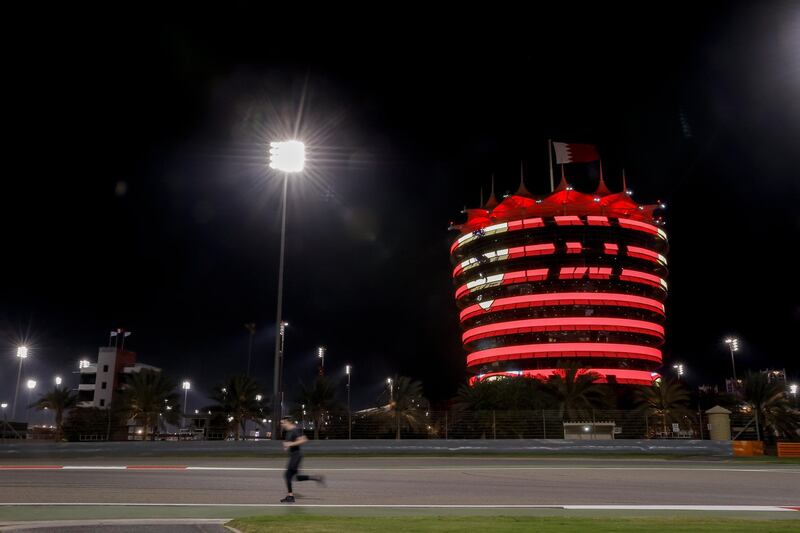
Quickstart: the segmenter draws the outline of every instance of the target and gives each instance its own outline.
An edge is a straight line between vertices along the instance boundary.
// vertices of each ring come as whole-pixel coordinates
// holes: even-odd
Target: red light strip
[[[569,215],[567,216],[555,216],[554,218],[557,225],[584,225],[584,222],[577,216]]]
[[[613,255],[617,255],[618,253],[619,248],[617,244],[611,243],[604,243],[604,253],[606,254]]]
[[[483,229],[489,234],[541,227],[545,225],[541,217],[534,217],[521,220],[517,220],[506,222],[507,226],[501,229],[491,230],[488,228],[493,228],[498,225],[489,226]],[[650,224],[629,219],[619,218],[618,221],[620,226],[627,229],[635,230],[658,236],[666,240],[666,235],[663,230]],[[476,238],[473,233],[468,233],[460,236],[455,240],[451,246],[450,251],[452,253],[458,248],[471,241]],[[584,225],[578,216],[556,216],[556,224],[561,225]],[[589,225],[601,225],[605,226],[610,225],[608,217],[600,216],[587,216],[587,221]]]
[[[664,327],[658,324],[641,320],[605,317],[560,317],[552,318],[527,319],[495,323],[468,329],[462,334],[462,342],[466,344],[483,338],[522,333],[549,331],[620,331],[650,335],[663,340],[664,336]]]
[[[646,232],[651,234],[658,235],[658,228],[650,224],[630,219],[620,218],[618,221],[620,226],[624,228],[637,230]]]
[[[606,343],[543,343],[493,348],[474,352],[467,356],[467,366],[475,366],[492,362],[522,359],[552,358],[597,357],[627,359],[638,359],[661,363],[662,359],[661,351],[650,347],[628,344]]]
[[[664,265],[666,265],[666,258],[662,255],[654,251],[639,247],[635,246],[627,246],[627,254],[628,256],[647,260]]]
[[[647,284],[667,290],[667,284],[664,279],[651,274],[633,270],[623,269],[620,275],[619,279],[623,281],[628,281],[630,282]]]
[[[474,316],[511,309],[559,305],[580,305],[619,306],[645,309],[664,315],[665,311],[664,304],[654,299],[618,293],[591,293],[572,292],[568,293],[549,293],[508,297],[491,300],[470,306],[461,311],[460,318],[462,322]]]
[[[492,262],[518,258],[552,254],[555,252],[555,245],[550,242],[545,244],[541,244],[521,246],[507,249],[492,251],[482,255],[490,262]],[[455,267],[452,277],[456,277],[466,271],[479,265],[480,261],[475,257],[464,261]]]
[[[602,216],[592,216],[587,216],[587,221],[589,225],[593,225],[610,226],[610,223],[608,217]]]
[[[658,373],[647,371],[623,369],[589,368],[578,372],[579,374],[590,373],[594,373],[599,375],[598,383],[608,383],[608,377],[614,377],[616,382],[621,384],[644,385],[650,385],[657,379],[661,377]],[[492,372],[471,377],[468,383],[471,385],[489,378],[498,377],[525,377],[545,380],[554,375],[564,374],[562,369],[539,369],[535,370],[526,370],[503,372]]]
[[[459,299],[467,294],[495,286],[545,280],[548,276],[548,269],[534,269],[536,270],[518,271],[494,275],[474,280],[458,287],[455,292],[455,298]],[[659,287],[667,291],[667,284],[665,280],[657,276],[633,270],[624,269],[619,277],[620,281],[625,281]],[[610,279],[610,269],[606,267],[564,267],[572,269],[571,279],[576,279],[575,269],[587,268],[579,277],[588,274],[589,278],[600,279]]]

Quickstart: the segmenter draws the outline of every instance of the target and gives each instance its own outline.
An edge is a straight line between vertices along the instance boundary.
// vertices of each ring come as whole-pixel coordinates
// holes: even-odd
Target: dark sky
[[[23,339],[32,347],[25,374],[46,381],[73,371],[80,357],[94,357],[112,328],[132,330],[128,343],[144,362],[163,367],[176,381],[189,377],[202,390],[245,368],[247,347],[246,321],[258,323],[253,370],[268,391],[271,383],[279,228],[279,179],[266,169],[266,143],[291,133],[297,121],[311,159],[307,173],[290,181],[285,316],[289,323],[286,383],[312,382],[317,344],[328,346],[327,372],[340,376],[346,363],[354,364],[353,388],[358,408],[371,402],[388,374],[400,373],[421,379],[433,401],[450,397],[466,376],[450,275],[448,222],[460,220],[463,205],[474,206],[495,172],[498,193],[516,189],[522,159],[528,188],[539,194],[548,189],[546,139],[598,144],[611,188],[618,188],[623,166],[637,201],[666,201],[671,251],[667,361],[685,361],[690,383],[721,382],[731,369],[722,338],[731,332],[741,337],[740,368],[776,366],[797,377],[800,294],[794,257],[800,240],[800,154],[800,7],[795,3],[667,3],[656,7],[565,5],[561,8],[435,13],[405,5],[402,12],[283,12],[239,3],[209,11],[192,4],[169,11],[111,12],[82,11],[10,13],[4,37],[5,172],[2,180],[3,274],[0,283],[0,397],[11,398],[16,374],[15,345]]]

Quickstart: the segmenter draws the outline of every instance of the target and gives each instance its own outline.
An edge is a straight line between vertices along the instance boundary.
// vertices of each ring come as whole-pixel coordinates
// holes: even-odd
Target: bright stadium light
[[[17,349],[17,357],[24,359],[28,357],[28,348],[25,346],[19,346]]]
[[[58,386],[62,384],[62,378],[60,376],[56,376],[55,379],[55,384]]]
[[[733,373],[733,379],[735,384],[737,381],[735,369],[734,352],[737,352],[739,349],[739,342],[738,338],[734,337],[729,337],[724,340],[729,348],[731,357]]]
[[[299,141],[294,140],[292,141],[274,142],[270,143],[270,167],[283,172],[299,172],[303,170],[305,161],[305,144]]]

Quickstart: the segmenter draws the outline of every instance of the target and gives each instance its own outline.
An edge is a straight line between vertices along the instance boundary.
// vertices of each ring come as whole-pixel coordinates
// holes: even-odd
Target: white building
[[[99,348],[97,362],[82,361],[80,365],[80,377],[78,389],[78,407],[91,407],[108,408],[116,396],[124,387],[130,374],[139,372],[144,369],[162,370],[159,368],[136,362],[136,352],[122,350],[114,346]]]

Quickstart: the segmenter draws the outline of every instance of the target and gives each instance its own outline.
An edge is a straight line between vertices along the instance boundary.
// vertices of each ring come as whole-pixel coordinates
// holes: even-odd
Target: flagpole
[[[549,171],[551,190],[552,193],[554,190],[554,179],[552,161],[552,139],[548,139],[548,151]]]

